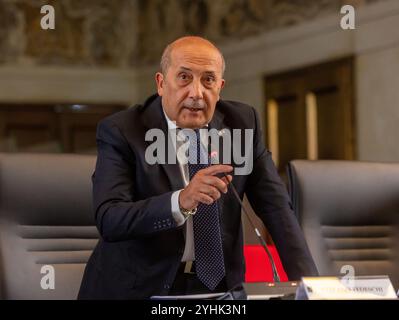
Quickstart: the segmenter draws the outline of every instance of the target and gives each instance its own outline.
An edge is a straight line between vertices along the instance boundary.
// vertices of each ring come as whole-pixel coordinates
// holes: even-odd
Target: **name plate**
[[[297,291],[296,296],[296,300],[366,300],[371,299],[375,300],[386,299],[397,299],[395,291],[390,280],[387,276],[376,276],[364,277],[359,277],[342,278],[336,277],[304,277]]]

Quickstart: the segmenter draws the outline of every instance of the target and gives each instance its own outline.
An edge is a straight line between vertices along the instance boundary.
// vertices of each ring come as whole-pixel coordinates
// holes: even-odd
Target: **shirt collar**
[[[166,119],[169,131],[170,130],[174,130],[172,129],[176,130],[177,128],[176,121],[174,121],[170,120],[170,119],[167,115],[164,109],[165,108],[162,108],[163,110],[164,115]]]

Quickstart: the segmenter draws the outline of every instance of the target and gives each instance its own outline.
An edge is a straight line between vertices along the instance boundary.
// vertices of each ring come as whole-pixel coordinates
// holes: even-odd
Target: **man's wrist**
[[[180,207],[180,211],[187,219],[190,216],[195,215],[195,214],[197,211],[197,207],[195,207],[192,209],[186,209],[182,207]]]
[[[189,208],[184,205],[181,201],[181,197],[184,192],[184,188],[179,194],[178,199],[180,212],[187,218],[190,216],[195,214],[197,210],[197,207]]]

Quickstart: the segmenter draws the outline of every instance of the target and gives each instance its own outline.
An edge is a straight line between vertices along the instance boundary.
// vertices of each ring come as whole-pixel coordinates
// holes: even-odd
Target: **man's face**
[[[224,85],[224,81],[222,78],[222,60],[218,51],[213,48],[203,44],[191,44],[173,48],[171,54],[170,65],[165,75],[160,73],[156,73],[156,78],[158,93],[162,98],[162,104],[166,113],[170,119],[176,121],[177,126],[183,128],[201,128],[211,120],[215,110],[216,104],[220,97],[220,92]]]

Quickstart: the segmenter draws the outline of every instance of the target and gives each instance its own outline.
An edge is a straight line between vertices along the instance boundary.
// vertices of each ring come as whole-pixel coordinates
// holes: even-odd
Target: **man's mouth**
[[[185,107],[185,109],[187,109],[191,111],[192,112],[196,112],[201,111],[204,109],[202,108],[193,108]]]

